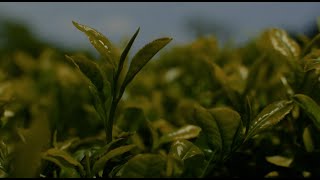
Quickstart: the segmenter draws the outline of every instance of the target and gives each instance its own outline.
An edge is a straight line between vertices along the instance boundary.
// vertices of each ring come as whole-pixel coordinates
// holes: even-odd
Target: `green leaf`
[[[78,172],[77,172],[75,168],[68,167],[65,167],[61,168],[59,176],[59,178],[79,178],[81,177]]]
[[[236,135],[238,135],[237,133],[240,126],[242,127],[241,124],[241,118],[238,112],[235,111],[229,108],[223,107],[219,107],[217,108],[213,108],[209,110],[209,111],[217,123],[217,124],[219,128],[222,142],[223,146],[222,151],[226,154],[231,151],[232,145]]]
[[[204,162],[204,153],[196,146],[194,144],[187,140],[182,139],[176,141],[172,144],[168,155],[169,160],[168,158],[167,176],[169,176],[180,177],[182,173],[187,171],[187,173],[192,174],[194,174],[197,169],[198,169],[200,173],[199,167],[201,170],[202,166],[201,165],[196,167],[193,165],[197,164],[198,165]],[[188,164],[188,160],[193,163],[192,164]]]
[[[266,158],[266,159],[268,162],[278,166],[285,167],[289,167],[293,160],[292,158],[289,158],[281,156],[269,156],[267,157]]]
[[[151,59],[154,55],[169,43],[172,39],[173,38],[159,38],[161,39],[157,39],[148,44],[138,51],[133,58],[130,64],[130,66],[123,82],[120,89],[120,95],[122,95],[126,86],[129,84],[136,75]]]
[[[246,140],[252,137],[258,133],[276,124],[280,121],[292,110],[293,106],[293,105],[292,101],[282,100],[273,103],[264,108],[257,116],[252,122],[249,128],[248,135],[247,133]]]
[[[317,34],[306,46],[303,51],[302,56],[302,57],[306,55],[306,54],[312,50],[313,46],[314,46],[320,42],[320,34]]]
[[[156,154],[139,154],[129,160],[125,165],[122,170],[121,178],[156,178],[163,177],[164,175],[165,168],[166,162],[164,158],[160,155]]]
[[[139,32],[140,28],[137,29],[137,30],[130,40],[122,53],[120,57],[118,68],[115,80],[117,81],[122,70],[123,66],[124,63],[126,58],[133,43]]]
[[[99,172],[101,169],[102,171],[104,167],[108,160],[109,160],[114,157],[121,155],[133,149],[137,145],[128,145],[124,146],[114,149],[110,151],[95,162],[93,166],[92,173],[95,174]]]
[[[299,105],[313,122],[316,127],[320,130],[320,108],[319,106],[313,99],[306,95],[302,94],[297,94],[292,97],[292,98],[297,105]]]
[[[98,150],[93,153],[90,159],[91,159],[91,161],[95,162],[99,159],[105,155],[111,150],[117,147],[121,146],[126,143],[127,139],[128,138],[119,138],[114,140],[102,147]]]
[[[57,149],[53,148],[52,148],[48,150],[47,150],[44,155],[45,156],[49,156],[50,158],[50,156],[54,157],[61,158],[65,161],[71,165],[76,166],[79,168],[81,173],[84,173],[84,169],[80,162],[79,162],[75,159],[68,153],[62,150]]]
[[[220,132],[218,124],[212,116],[210,112],[206,109],[200,106],[196,105],[194,108],[194,121],[195,119],[197,125],[201,128],[204,135],[206,136],[209,147],[214,151],[220,152],[222,149],[222,136]]]
[[[303,133],[303,141],[305,148],[307,152],[311,152],[314,151],[314,144],[311,132],[311,128],[312,127],[308,126],[304,128]]]
[[[93,61],[88,59],[87,57],[78,55],[79,56],[67,56],[66,54],[66,58],[72,62],[92,83],[93,84],[97,87],[98,90],[101,90],[103,87],[103,82],[104,82],[102,74],[100,69],[97,64]]]
[[[194,138],[198,136],[201,130],[201,128],[197,126],[193,125],[186,125],[173,132],[166,134],[159,139],[159,146],[162,144],[170,142],[177,140],[186,139],[190,139]]]
[[[300,53],[300,46],[291,38],[289,36],[286,31],[285,31],[281,29],[274,28],[267,30],[262,34],[262,38],[260,42],[261,43],[263,44],[263,47],[267,47],[265,46],[266,44],[268,48],[269,47],[283,55],[283,56],[288,57],[291,59],[296,59],[299,57]]]
[[[105,57],[107,61],[113,65],[113,67],[116,67],[116,62],[114,58],[116,57],[113,51],[114,51],[114,49],[110,41],[102,34],[96,30],[88,26],[80,24],[74,21],[72,21],[73,25],[78,29],[87,35],[91,44],[92,44],[101,55],[101,56]]]
[[[303,70],[305,71],[303,72],[307,72],[314,69],[320,69],[320,51],[319,49],[315,49],[304,57],[303,57],[302,61],[304,66]]]

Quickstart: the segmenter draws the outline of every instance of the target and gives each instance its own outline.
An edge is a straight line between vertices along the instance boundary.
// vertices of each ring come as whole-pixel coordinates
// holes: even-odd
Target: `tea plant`
[[[226,47],[221,49],[213,36],[200,38],[189,44],[175,47],[160,56],[154,61],[149,61],[170,42],[171,38],[156,39],[143,47],[129,61],[128,54],[139,32],[138,28],[121,53],[106,37],[96,30],[73,21],[73,25],[87,36],[90,42],[101,56],[97,59],[78,53],[62,57],[51,50],[46,50],[37,58],[21,52],[9,53],[1,57],[0,74],[0,113],[1,117],[0,162],[0,177],[85,177],[89,178],[152,177],[318,177],[319,143],[320,114],[319,97],[319,35],[311,39],[304,37],[294,40],[284,29],[272,28],[263,31],[259,37],[238,48]]]

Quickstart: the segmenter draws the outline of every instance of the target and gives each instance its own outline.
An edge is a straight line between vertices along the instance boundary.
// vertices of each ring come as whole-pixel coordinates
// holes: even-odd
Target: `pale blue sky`
[[[73,27],[71,21],[74,20],[80,23],[88,25],[98,30],[104,34],[115,43],[119,43],[120,39],[124,37],[130,37],[138,27],[142,28],[136,41],[135,49],[156,38],[164,36],[174,37],[173,44],[187,42],[192,40],[190,32],[186,32],[185,22],[187,18],[195,15],[200,16],[213,21],[217,20],[224,23],[232,35],[228,38],[238,41],[243,41],[255,35],[266,27],[277,27],[294,30],[298,32],[303,32],[305,26],[316,21],[316,17],[320,16],[320,3],[316,2],[302,3],[304,2],[288,2],[284,3],[272,2],[89,2],[0,2],[0,18],[8,17],[18,19],[30,25],[34,33],[47,40],[58,43],[67,47],[76,46],[87,47],[91,48],[85,36]]]

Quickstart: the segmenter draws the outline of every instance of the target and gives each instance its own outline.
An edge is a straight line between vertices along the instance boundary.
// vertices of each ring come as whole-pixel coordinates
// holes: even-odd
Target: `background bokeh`
[[[21,23],[27,26],[35,36],[46,41],[57,44],[64,48],[88,48],[91,52],[93,49],[87,41],[85,36],[78,32],[71,22],[73,20],[94,27],[108,37],[115,43],[119,44],[130,37],[138,27],[141,27],[141,32],[132,51],[137,50],[144,44],[152,39],[162,36],[169,36],[175,39],[170,45],[179,44],[189,42],[202,34],[215,34],[221,43],[232,41],[236,44],[242,43],[255,36],[264,29],[268,27],[276,27],[283,28],[293,33],[311,34],[317,32],[316,24],[316,20],[319,15],[320,3],[316,2],[89,2],[0,2],[0,21],[9,20]]]

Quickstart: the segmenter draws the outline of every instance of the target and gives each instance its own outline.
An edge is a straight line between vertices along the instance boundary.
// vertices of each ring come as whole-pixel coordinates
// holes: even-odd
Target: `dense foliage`
[[[284,30],[275,28],[268,29],[242,47],[236,48],[226,46],[221,48],[213,36],[202,37],[189,44],[174,47],[162,52],[155,60],[149,61],[173,39],[160,37],[141,48],[133,57],[129,59],[129,51],[138,35],[139,28],[134,34],[124,49],[117,48],[103,35],[91,27],[74,22],[74,26],[84,34],[100,55],[97,59],[87,53],[75,52],[65,54],[56,49],[33,49],[32,53],[26,48],[11,49],[5,46],[0,49],[0,172],[1,177],[150,177],[319,177],[320,146],[318,134],[320,130],[320,48],[320,34],[311,39],[304,36],[293,38]],[[33,41],[35,46],[44,47],[41,43]]]

